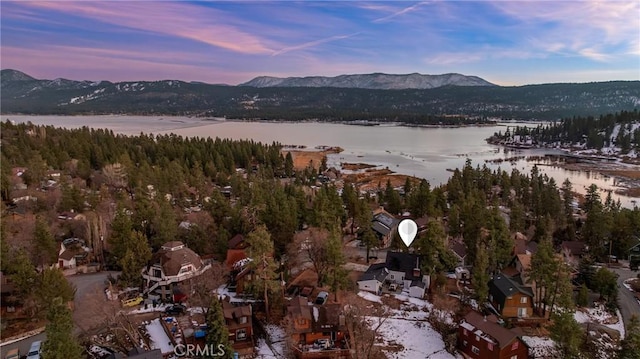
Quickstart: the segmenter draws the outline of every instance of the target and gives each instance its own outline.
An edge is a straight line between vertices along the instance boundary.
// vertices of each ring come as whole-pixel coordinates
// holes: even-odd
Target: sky
[[[398,74],[416,73],[427,74],[458,73],[478,76],[498,85],[509,86],[541,83],[640,80],[640,1],[599,1],[583,0],[561,1],[439,1],[417,2],[393,1],[130,1],[3,1],[0,5],[0,64],[3,69],[12,68],[41,79],[55,79],[129,81],[170,79],[236,85],[258,76],[330,76],[379,72]]]

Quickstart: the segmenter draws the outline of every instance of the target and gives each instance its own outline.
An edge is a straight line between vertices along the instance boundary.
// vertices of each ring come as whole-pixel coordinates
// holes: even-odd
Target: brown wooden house
[[[528,358],[528,348],[515,331],[507,329],[498,324],[495,316],[487,317],[483,316],[477,312],[471,310],[459,324],[457,346],[459,350],[465,358],[481,359],[524,359]]]
[[[329,359],[350,358],[347,347],[346,328],[340,304],[310,305],[307,298],[297,296],[290,301],[287,310],[287,319],[290,325],[291,349],[297,358],[314,359],[325,358]]]
[[[223,312],[225,320],[225,323],[229,332],[229,340],[234,350],[243,356],[252,354],[254,350],[252,316],[252,308],[250,304],[235,306],[231,304],[227,296],[222,302],[223,306]]]
[[[510,278],[502,273],[493,277],[489,284],[489,300],[496,310],[505,318],[526,318],[533,315],[533,301],[534,297],[532,288],[522,284],[519,277]]]

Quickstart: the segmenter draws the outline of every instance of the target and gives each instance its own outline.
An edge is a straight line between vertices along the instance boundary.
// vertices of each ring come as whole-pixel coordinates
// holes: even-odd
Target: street
[[[26,355],[30,347],[31,343],[35,341],[40,340],[44,341],[46,338],[45,332],[37,335],[23,339],[19,341],[10,344],[2,345],[0,348],[0,357],[4,358],[7,352],[15,348],[19,348],[20,354],[22,356]]]
[[[634,294],[623,285],[624,280],[631,278],[636,278],[637,272],[632,271],[627,268],[611,268],[618,276],[619,298],[618,302],[623,319],[626,327],[629,323],[630,319],[633,314],[640,315],[640,305],[633,295]]]
[[[83,274],[67,277],[68,281],[76,286],[76,292],[74,300],[74,308],[73,316],[75,327],[75,334],[80,334],[89,330],[104,320],[104,316],[102,314],[109,306],[104,293],[104,282],[107,278],[109,274],[116,276],[119,272],[109,272],[106,271],[92,274]],[[0,357],[4,358],[5,354],[12,349],[19,348],[21,356],[26,354],[32,342],[46,339],[45,333],[26,338],[16,342],[0,346]],[[118,303],[113,304],[119,308]],[[100,308],[100,310],[95,309]]]

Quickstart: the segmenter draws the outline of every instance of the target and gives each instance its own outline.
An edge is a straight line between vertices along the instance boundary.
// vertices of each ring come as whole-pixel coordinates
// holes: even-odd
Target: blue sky
[[[453,72],[479,76],[498,85],[517,85],[556,82],[583,82],[617,80],[640,80],[640,1],[434,1],[430,2],[378,1],[194,1],[55,1],[47,2],[3,0],[0,5],[1,67],[19,69],[37,78],[59,78],[122,81],[172,79],[213,83],[239,84],[259,75],[280,76],[328,76],[370,72],[439,74]]]

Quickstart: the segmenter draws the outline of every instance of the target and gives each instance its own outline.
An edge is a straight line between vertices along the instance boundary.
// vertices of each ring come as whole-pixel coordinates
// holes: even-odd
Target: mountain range
[[[434,75],[409,74],[405,75],[372,74],[329,77],[284,78],[259,77],[238,86],[220,85],[175,80],[118,82],[100,81],[78,81],[63,79],[46,80],[34,78],[17,70],[4,69],[0,73],[0,97],[2,113],[47,114],[151,114],[225,117],[242,119],[347,121],[352,120],[400,121],[425,123],[424,118],[452,116],[517,118],[522,119],[556,119],[561,117],[598,115],[623,110],[632,110],[640,106],[640,81],[619,81],[571,84],[548,84],[507,87],[497,86],[477,77],[456,74]]]
[[[325,87],[370,89],[387,90],[410,89],[430,89],[445,86],[495,86],[495,85],[481,78],[474,76],[467,76],[455,73],[444,74],[440,75],[426,75],[415,73],[402,75],[378,73],[371,74],[342,75],[334,77],[324,77],[320,76],[306,77],[294,77],[282,78],[265,76],[257,77],[238,86],[265,87]]]

